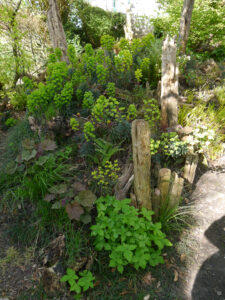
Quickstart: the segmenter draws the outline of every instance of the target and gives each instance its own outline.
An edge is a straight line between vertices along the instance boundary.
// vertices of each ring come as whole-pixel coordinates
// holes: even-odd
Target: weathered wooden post
[[[169,208],[173,208],[178,205],[180,200],[183,188],[184,183],[184,179],[178,176],[176,172],[173,172],[171,178],[171,186],[169,194],[169,202],[168,204]]]
[[[191,184],[193,183],[195,176],[196,170],[198,163],[198,154],[190,153],[189,153],[186,158],[185,166],[184,169],[184,173],[183,177]]]
[[[158,184],[158,188],[160,192],[160,206],[162,206],[167,203],[166,202],[168,199],[169,192],[170,188],[171,176],[171,170],[166,168],[161,168],[159,172]]]
[[[148,122],[144,120],[140,119],[141,120],[136,120],[132,122],[132,140],[133,152],[134,174],[134,189],[137,201],[139,205],[146,208],[151,210],[152,208],[151,196],[150,177],[151,156],[150,153],[150,130]]]
[[[125,38],[130,42],[132,41],[134,33],[132,29],[132,18],[131,5],[129,4],[126,10],[126,25],[124,26]]]
[[[162,68],[161,91],[161,126],[164,130],[168,127],[173,127],[177,125],[178,121],[178,68],[176,62],[176,44],[175,40],[167,36],[167,37],[163,44],[162,53]]]

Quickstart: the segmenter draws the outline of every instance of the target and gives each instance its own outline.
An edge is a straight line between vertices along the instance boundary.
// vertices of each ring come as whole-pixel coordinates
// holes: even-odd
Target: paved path
[[[219,171],[209,171],[201,176],[192,195],[191,200],[195,202],[196,212],[196,217],[198,225],[190,234],[189,238],[197,241],[195,251],[193,264],[189,265],[184,288],[187,300],[225,300],[225,157],[223,157],[215,164],[219,167]]]

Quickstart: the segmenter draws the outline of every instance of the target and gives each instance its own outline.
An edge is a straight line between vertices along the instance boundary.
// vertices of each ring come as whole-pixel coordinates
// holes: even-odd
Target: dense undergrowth
[[[0,175],[1,212],[10,214],[13,221],[9,229],[10,237],[25,247],[33,246],[38,262],[46,268],[59,264],[63,267],[59,273],[63,283],[51,298],[69,291],[79,299],[83,293],[91,299],[141,299],[149,293],[151,299],[175,299],[177,291],[176,282],[172,285],[175,271],[168,266],[171,251],[177,257],[176,249],[169,240],[176,242],[192,211],[189,206],[171,208],[162,206],[158,217],[154,216],[152,211],[136,207],[130,198],[119,201],[114,198],[115,186],[126,165],[132,162],[131,141],[131,121],[140,118],[145,119],[149,124],[152,133],[149,150],[152,156],[152,174],[151,182],[153,191],[157,186],[159,168],[168,167],[181,176],[188,147],[192,146],[195,153],[208,160],[218,157],[223,151],[225,120],[225,101],[224,64],[210,61],[205,62],[194,53],[189,57],[180,57],[180,70],[181,92],[185,99],[184,104],[179,107],[179,127],[191,126],[193,130],[188,141],[183,141],[174,128],[160,129],[160,108],[157,98],[157,89],[161,75],[161,54],[162,40],[157,38],[152,33],[142,38],[134,40],[130,43],[123,38],[118,41],[108,35],[101,36],[101,47],[94,50],[91,44],[86,44],[79,55],[73,46],[68,47],[69,65],[61,61],[61,52],[58,48],[48,58],[46,78],[40,83],[27,77],[23,77],[23,83],[11,99],[11,104],[16,111],[26,111],[22,118],[13,118],[14,112],[10,111],[1,114],[2,129],[8,129],[7,146],[3,154],[4,162]],[[65,245],[55,260],[46,259],[44,253],[59,236],[63,236]],[[46,287],[43,282],[39,289],[32,291],[33,299],[46,299]],[[151,274],[153,281],[149,284],[145,274]],[[20,299],[28,299],[26,294]],[[166,262],[166,266],[157,265]],[[180,204],[185,202],[180,198]]]

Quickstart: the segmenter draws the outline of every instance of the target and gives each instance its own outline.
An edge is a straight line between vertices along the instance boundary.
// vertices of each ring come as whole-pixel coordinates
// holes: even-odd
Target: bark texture
[[[62,52],[62,60],[67,62],[68,64],[69,62],[67,54],[67,43],[66,38],[61,19],[58,7],[57,2],[56,0],[49,0],[49,8],[47,16],[47,20],[50,38],[54,49],[56,48],[60,48]]]
[[[183,188],[184,183],[184,179],[178,176],[176,172],[173,172],[171,178],[171,186],[169,194],[169,202],[168,204],[169,208],[173,208],[179,204]]]
[[[135,120],[132,124],[132,140],[133,152],[134,174],[134,189],[137,201],[139,205],[148,209],[152,209],[151,197],[150,178],[151,155],[150,154],[150,130],[148,122],[144,120]]]
[[[162,68],[161,91],[161,125],[162,129],[166,129],[168,127],[175,127],[178,122],[178,68],[176,62],[176,49],[177,51],[175,40],[167,36],[167,37],[163,44],[162,55]]]
[[[184,2],[181,16],[180,23],[179,36],[179,40],[178,44],[180,49],[181,54],[185,54],[188,37],[190,31],[190,27],[192,14],[193,9],[195,0],[184,0]]]
[[[195,176],[196,170],[198,163],[198,154],[193,154],[191,153],[187,155],[184,170],[184,178],[191,184],[193,183]]]

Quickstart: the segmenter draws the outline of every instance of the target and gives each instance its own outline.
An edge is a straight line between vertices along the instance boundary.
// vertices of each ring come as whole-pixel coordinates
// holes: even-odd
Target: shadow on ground
[[[218,248],[218,252],[217,252],[206,260],[202,265],[196,277],[192,291],[192,300],[212,300],[225,299],[225,215],[223,217],[216,221],[205,231],[205,235],[208,240],[214,245]]]

